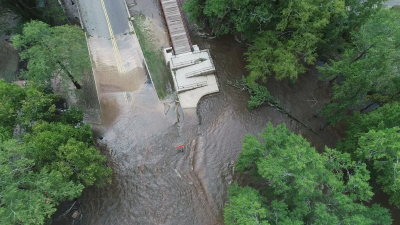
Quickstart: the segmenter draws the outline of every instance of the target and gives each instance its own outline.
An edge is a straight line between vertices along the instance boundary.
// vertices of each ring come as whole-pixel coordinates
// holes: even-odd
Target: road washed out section
[[[209,188],[204,179],[205,175],[203,144],[197,141],[197,116],[195,110],[191,113],[185,112],[185,119],[175,101],[161,103],[153,87],[146,84],[147,78],[143,64],[143,56],[136,35],[131,32],[124,0],[103,0],[105,9],[108,15],[108,22],[105,15],[101,0],[80,0],[79,5],[84,26],[88,34],[88,44],[102,110],[102,125],[91,125],[97,135],[104,138],[98,141],[100,151],[108,156],[108,164],[113,168],[113,183],[104,188],[86,189],[79,201],[85,216],[73,224],[102,224],[107,225],[144,224],[208,224],[214,224],[217,220],[214,199],[210,199]],[[119,54],[126,72],[119,69],[122,65],[118,61],[119,56],[114,54]],[[111,37],[113,33],[115,40],[114,45]],[[180,150],[175,147],[185,145]],[[111,25],[112,33],[108,30]]]
[[[104,188],[86,189],[79,201],[86,216],[73,224],[102,224],[106,225],[125,224],[205,224],[209,219],[208,215],[214,214],[212,208],[213,200],[209,200],[207,188],[204,182],[204,169],[202,157],[197,156],[203,152],[199,150],[194,151],[195,146],[201,147],[195,140],[197,133],[196,127],[198,123],[196,113],[186,114],[184,120],[176,102],[162,103],[158,100],[156,92],[152,86],[146,84],[147,78],[143,64],[143,55],[136,36],[130,29],[127,12],[124,6],[124,0],[103,0],[105,9],[108,15],[108,21],[101,0],[80,0],[79,4],[83,25],[88,34],[88,44],[101,106],[103,125],[92,125],[96,135],[103,137],[98,143],[100,151],[108,156],[108,164],[113,168],[113,183]],[[205,208],[198,213],[194,212],[199,205]],[[176,146],[185,145],[183,149],[177,150]],[[119,57],[126,71],[122,71]],[[115,44],[112,40],[113,34],[115,38]],[[113,31],[109,30],[109,23]]]

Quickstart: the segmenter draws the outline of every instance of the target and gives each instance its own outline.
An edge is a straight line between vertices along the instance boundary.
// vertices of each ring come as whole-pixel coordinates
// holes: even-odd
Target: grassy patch
[[[152,27],[146,25],[146,17],[142,15],[134,15],[135,20],[133,22],[134,27],[142,50],[147,63],[150,74],[155,88],[160,99],[163,99],[169,95],[173,94],[174,90],[174,86],[170,70],[166,64],[162,50],[162,46],[159,45],[155,39],[154,31],[150,28]]]
[[[11,45],[4,41],[0,40],[0,79],[4,79],[8,82],[12,82],[17,80],[18,66],[19,58],[18,53]]]

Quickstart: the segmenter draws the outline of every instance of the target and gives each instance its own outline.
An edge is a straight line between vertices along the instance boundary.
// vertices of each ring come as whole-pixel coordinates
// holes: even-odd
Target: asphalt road
[[[125,6],[124,0],[103,0],[105,5],[106,9],[114,34],[116,35],[124,33],[129,32],[128,17],[129,17]]]
[[[143,66],[144,57],[137,38],[135,34],[131,32],[131,25],[128,19],[129,15],[124,0],[79,0],[79,7],[83,25],[88,34],[87,40],[92,61],[92,64],[95,75],[96,85],[98,89],[98,94],[101,100],[102,94],[106,91],[111,91],[122,92],[121,96],[124,98],[129,95],[125,92],[131,92],[140,88],[145,82],[147,78]]]
[[[116,35],[129,32],[128,17],[129,17],[125,6],[124,0],[103,0],[105,8],[104,10],[101,0],[82,0],[79,2],[83,21],[85,27],[87,31],[90,35],[95,37],[98,36],[110,38],[110,33],[107,20],[105,14],[105,9],[114,35]]]

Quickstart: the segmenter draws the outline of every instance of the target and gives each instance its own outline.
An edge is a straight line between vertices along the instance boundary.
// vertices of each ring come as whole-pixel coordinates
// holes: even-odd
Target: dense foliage
[[[346,121],[348,128],[346,131],[346,137],[342,141],[338,143],[338,147],[341,151],[350,153],[354,160],[366,162],[369,170],[371,170],[375,181],[379,184],[382,190],[390,196],[390,201],[393,205],[400,206],[400,184],[397,178],[398,160],[400,153],[400,140],[398,134],[400,123],[400,103],[397,102],[392,104],[387,104],[368,114],[361,114],[357,112]]]
[[[66,18],[59,4],[58,0],[0,0],[0,15],[6,11],[11,11],[17,15],[21,18],[21,22],[28,22],[31,20],[39,20],[49,24],[53,26],[65,24]]]
[[[22,60],[28,60],[28,70],[22,72],[22,76],[30,80],[43,84],[48,84],[51,80],[60,76],[65,80],[72,82],[77,89],[81,89],[81,83],[82,74],[91,68],[86,42],[83,31],[79,27],[66,25],[62,26],[50,27],[49,25],[39,21],[32,21],[24,25],[23,32],[12,37],[13,45],[16,49],[21,50],[20,56]]]
[[[367,208],[363,203],[371,200],[373,193],[368,183],[370,177],[369,172],[366,168],[366,164],[352,161],[348,153],[341,153],[333,149],[326,149],[325,154],[320,154],[303,138],[290,132],[284,125],[278,125],[275,129],[270,123],[265,130],[257,137],[250,135],[246,135],[243,144],[243,150],[240,154],[238,161],[235,167],[239,172],[249,172],[255,180],[268,181],[268,185],[261,192],[250,187],[240,187],[235,184],[229,188],[228,202],[225,207],[224,219],[226,224],[358,224],[362,225],[369,224],[391,224],[391,219],[388,210],[376,205]]]
[[[400,204],[400,184],[399,173],[400,167],[399,163],[400,147],[400,129],[399,126],[376,131],[372,129],[367,133],[361,136],[358,141],[359,147],[356,152],[358,159],[368,161],[373,170],[376,174],[376,182],[381,185],[382,190],[390,196],[390,202],[398,207]]]
[[[325,67],[320,67],[321,77],[334,82],[332,98],[327,106],[322,110],[322,114],[327,116],[327,123],[334,124],[343,119],[350,109],[364,108],[366,104],[377,103],[381,106],[398,100],[400,83],[398,61],[400,61],[400,31],[398,27],[400,23],[399,9],[388,10],[383,8],[385,0],[369,0],[365,1],[347,0],[324,1],[326,0],[273,1],[247,0],[243,1],[231,0],[188,0],[184,5],[184,9],[189,13],[190,19],[202,25],[207,25],[211,27],[216,35],[231,34],[240,35],[244,41],[250,44],[246,55],[248,63],[247,67],[250,73],[246,81],[251,93],[250,108],[258,107],[267,99],[272,98],[266,89],[255,82],[259,80],[266,82],[270,75],[274,75],[277,80],[289,78],[292,82],[296,80],[297,76],[305,72],[307,64],[313,64],[320,53],[324,60],[331,60]]]
[[[58,95],[44,93],[41,87],[29,86],[23,89],[15,84],[9,84],[0,79],[0,198],[1,202],[0,209],[0,224],[11,225],[17,224],[32,225],[44,224],[55,210],[56,205],[61,201],[78,197],[81,193],[84,187],[96,184],[103,185],[110,181],[111,170],[104,166],[106,159],[93,146],[93,138],[89,125],[82,123],[83,115],[82,110],[70,109],[61,113],[56,110],[55,104],[59,99]]]
[[[184,4],[183,8],[190,13],[190,19],[199,23],[208,22],[213,29],[213,33],[220,35],[239,32],[243,34],[246,39],[250,39],[256,35],[258,31],[269,29],[272,18],[271,7],[271,2],[260,0],[246,0],[242,1],[234,0],[224,0],[220,1],[216,0],[189,0]]]
[[[50,215],[55,212],[57,203],[66,199],[72,199],[80,195],[84,187],[83,185],[63,178],[62,174],[57,171],[52,171],[47,168],[35,169],[35,162],[31,157],[27,156],[28,152],[24,144],[20,143],[16,139],[12,139],[0,143],[0,175],[1,179],[0,188],[1,200],[2,204],[0,208],[0,217],[1,224],[8,225],[20,224],[29,225],[33,225],[44,224]]]
[[[190,14],[190,19],[201,24],[208,23],[216,35],[231,33],[242,35],[243,39],[252,44],[247,54],[248,67],[250,71],[249,82],[251,83],[260,78],[265,81],[273,73],[277,79],[289,78],[295,80],[298,75],[306,71],[304,64],[313,64],[317,56],[317,49],[323,47],[337,51],[347,40],[351,32],[357,30],[370,16],[375,14],[382,6],[382,0],[355,1],[351,0],[346,1],[340,0],[331,1],[323,0],[268,1],[258,0],[247,0],[243,1],[233,0],[188,0],[183,7]]]
[[[0,80],[0,127],[2,127],[4,132],[6,130],[11,136],[16,124],[17,118],[19,113],[18,111],[22,106],[23,101],[26,97],[26,92],[17,85],[12,85],[6,84],[4,80]]]
[[[344,16],[344,1],[301,1],[279,1],[277,8],[273,10],[273,15],[278,19],[274,24],[274,30],[260,32],[254,41],[247,54],[248,68],[250,71],[249,82],[262,78],[266,82],[267,75],[274,74],[277,79],[289,78],[296,81],[298,75],[305,72],[304,64],[313,64],[317,56],[316,52],[318,44],[322,43],[323,31],[329,22],[331,17],[340,15]]]
[[[398,65],[400,58],[400,31],[399,27],[400,21],[400,14],[394,10],[382,10],[369,20],[362,26],[359,32],[353,34],[351,48],[346,49],[340,60],[332,61],[329,66],[320,67],[320,71],[323,78],[334,79],[340,76],[342,81],[334,83],[333,90],[333,102],[324,109],[324,113],[330,116],[328,122],[335,123],[343,118],[347,109],[357,106],[363,106],[366,102],[370,101],[383,104],[399,100],[400,82],[400,69]]]

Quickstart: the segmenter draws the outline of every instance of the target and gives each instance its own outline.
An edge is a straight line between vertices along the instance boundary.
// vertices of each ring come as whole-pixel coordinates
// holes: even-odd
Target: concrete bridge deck
[[[160,2],[162,7],[169,32],[171,39],[173,50],[176,55],[190,52],[192,51],[190,38],[187,31],[186,25],[184,21],[181,9],[179,5],[179,0],[161,0]]]

